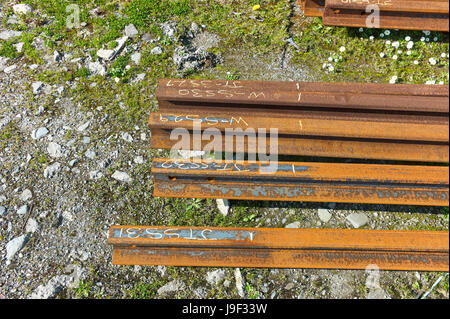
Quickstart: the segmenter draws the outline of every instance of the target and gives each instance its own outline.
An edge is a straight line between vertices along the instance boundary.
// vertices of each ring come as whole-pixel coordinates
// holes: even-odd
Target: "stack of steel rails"
[[[449,170],[448,165],[449,149],[449,87],[441,85],[394,85],[350,83],[318,83],[166,79],[160,81],[157,91],[160,112],[151,114],[149,124],[152,133],[151,148],[172,149],[181,137],[178,133],[172,141],[171,133],[178,130],[186,133],[189,150],[204,150],[204,146],[217,138],[223,152],[252,154],[269,152],[276,148],[279,154],[316,157],[321,162],[289,162],[254,160],[169,159],[157,158],[152,161],[155,197],[219,198],[255,200],[449,206]],[[364,269],[372,263],[381,269],[398,270],[449,270],[448,232],[368,230],[221,228],[134,226],[114,226],[110,228],[109,243],[113,245],[113,264],[193,266]],[[268,133],[274,128],[278,130],[277,138],[252,138],[252,134]],[[230,134],[237,140],[230,145],[224,141]],[[346,159],[358,159],[359,163],[341,162]],[[361,163],[361,159],[374,161],[370,163]],[[376,160],[393,161],[387,164]]]
[[[374,5],[379,11],[379,28],[396,29],[419,30],[442,31],[449,32],[449,4],[447,0],[299,0],[299,5],[303,10],[305,16],[322,17],[324,25],[333,26],[360,27],[374,27],[374,25],[369,26],[366,21],[369,16],[374,14]]]

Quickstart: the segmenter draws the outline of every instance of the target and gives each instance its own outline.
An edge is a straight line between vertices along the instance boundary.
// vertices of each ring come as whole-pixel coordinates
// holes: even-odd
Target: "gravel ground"
[[[80,26],[72,32],[60,31],[58,21],[65,21],[66,12],[53,7],[52,1],[26,2],[34,6],[26,17],[17,12],[16,1],[0,1],[0,188],[0,298],[329,298],[416,298],[429,289],[443,273],[382,271],[376,274],[364,271],[337,270],[167,267],[115,266],[111,265],[112,249],[106,244],[108,228],[114,224],[324,228],[354,228],[356,222],[363,229],[404,229],[449,230],[448,208],[351,204],[231,201],[228,216],[222,216],[214,200],[152,198],[153,183],[150,172],[152,158],[168,156],[168,151],[148,149],[151,134],[146,124],[149,113],[158,110],[154,95],[157,78],[175,76],[215,78],[313,81],[318,80],[359,80],[353,74],[345,75],[346,68],[351,69],[355,60],[332,62],[341,72],[332,73],[328,66],[315,68],[301,61],[307,52],[303,45],[315,46],[301,30],[317,27],[317,39],[323,30],[332,40],[342,28],[322,30],[316,20],[304,17],[295,1],[260,1],[261,9],[254,10],[244,1],[209,1],[201,19],[179,4],[163,18],[155,16],[152,22],[139,20],[133,13],[133,4],[111,1],[79,2],[83,7]],[[415,53],[426,61],[444,50],[437,64],[424,63],[419,78],[409,79],[410,74],[418,74],[407,65],[384,65],[368,80],[386,82],[395,74],[406,82],[431,81],[448,83],[448,44],[441,33],[433,44],[433,33],[430,42],[418,40]],[[369,43],[371,34],[367,33],[360,37],[350,35],[331,41],[329,52],[341,52],[342,43]],[[237,25],[221,26],[213,5],[233,11],[232,19],[244,19]],[[448,298],[448,277],[434,289],[428,298]],[[205,5],[206,1],[179,1],[193,4],[193,12]],[[371,53],[378,56],[382,46],[379,42]],[[273,29],[272,37],[268,41],[264,33]],[[355,45],[349,55],[360,56]],[[134,1],[136,7],[144,1]]]

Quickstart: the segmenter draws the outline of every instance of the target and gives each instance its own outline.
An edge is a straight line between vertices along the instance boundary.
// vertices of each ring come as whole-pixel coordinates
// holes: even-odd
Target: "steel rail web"
[[[268,173],[268,163],[254,162],[216,161],[153,159],[152,174],[154,178],[154,197],[219,198],[251,200],[297,201],[356,203],[449,206],[448,167],[362,164],[312,163],[300,163],[278,162],[274,173]]]
[[[324,25],[336,26],[359,27],[367,27],[366,22],[366,17],[371,13],[366,12],[367,5],[376,4],[380,10],[380,23],[379,28],[388,28],[414,30],[449,31],[449,8],[448,1],[440,0],[431,1],[419,0],[395,0],[385,1],[381,0],[371,1],[325,0],[299,0],[298,3],[303,10],[305,16],[322,17]]]
[[[429,231],[354,230],[342,229],[299,229],[251,228],[189,227],[143,226],[111,226],[107,242],[113,246],[113,265],[154,265],[187,266],[243,267],[310,268],[341,269],[366,269],[369,264],[376,264],[380,269],[391,270],[449,271],[449,232]]]

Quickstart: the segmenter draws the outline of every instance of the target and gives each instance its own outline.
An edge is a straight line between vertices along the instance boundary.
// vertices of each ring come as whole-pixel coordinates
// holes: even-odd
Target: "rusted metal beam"
[[[298,201],[333,202],[443,206],[449,206],[449,167],[390,165],[317,163],[298,163],[278,162],[274,171],[267,171],[274,168],[263,162],[203,161],[197,160],[189,161],[183,160],[153,159],[152,172],[154,176],[154,197],[221,198],[255,200]]]
[[[173,79],[160,80],[156,91],[156,95],[160,106],[160,110],[164,110],[177,102],[181,102],[185,105],[198,105],[198,103],[207,103],[209,107],[219,106],[223,104],[231,105],[236,103],[240,107],[247,105],[263,105],[301,107],[329,108],[410,112],[449,113],[448,86],[404,85],[397,85],[342,83],[332,85],[328,83],[252,81],[195,80]]]
[[[111,226],[109,233],[108,243],[113,245],[113,265],[156,265],[179,266],[246,267],[309,268],[344,269],[366,269],[375,265],[380,269],[395,270],[449,271],[449,232],[427,231],[354,230],[336,229],[297,229],[249,228],[186,227],[146,226]]]
[[[367,14],[366,9],[368,5],[377,5],[380,10],[380,23],[379,28],[390,28],[414,30],[449,31],[449,8],[448,1],[440,0],[371,0],[326,0],[322,2],[314,0],[298,0],[304,12],[305,16],[311,16],[322,17],[325,25],[337,26],[360,27],[367,27],[366,18],[371,13],[371,9]]]

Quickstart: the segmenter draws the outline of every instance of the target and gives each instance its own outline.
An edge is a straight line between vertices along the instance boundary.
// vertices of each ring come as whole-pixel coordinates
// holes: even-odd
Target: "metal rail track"
[[[363,164],[278,162],[275,167],[263,162],[214,161],[161,159],[156,158],[152,164],[152,174],[154,178],[154,197],[216,198],[252,200],[333,202],[354,203],[422,205],[432,206],[449,206],[449,167],[425,166]]]
[[[236,136],[243,136],[251,130],[266,129],[267,133],[272,128],[278,129],[278,154],[332,157],[359,158],[416,161],[449,162],[448,130],[449,86],[364,84],[358,83],[325,83],[197,80],[166,79],[160,81],[157,91],[160,113],[155,113],[150,116],[149,123],[152,133],[151,148],[171,149],[177,141],[169,139],[172,129],[181,128],[196,132],[190,134],[192,150],[198,150],[210,142],[202,139],[200,135],[210,128],[217,128],[213,135],[221,138],[224,144],[224,132],[228,129],[240,129],[246,132],[236,132]],[[225,152],[249,153],[256,152],[260,145],[246,141],[241,145],[222,145]],[[264,144],[270,146],[270,141],[268,137]],[[201,127],[200,131],[194,129],[200,123]],[[193,143],[196,138],[201,143]]]
[[[449,6],[448,1],[440,0],[375,0],[371,1],[355,0],[299,0],[299,3],[303,10],[305,16],[322,17],[324,25],[337,26],[360,27],[367,27],[366,22],[367,17],[371,14],[371,10],[366,11],[367,6],[373,4],[377,5],[380,10],[379,28],[407,29],[412,30],[449,31]]]
[[[143,226],[111,226],[109,233],[108,243],[113,245],[113,265],[152,265],[185,266],[242,267],[309,268],[344,269],[365,269],[376,264],[379,269],[390,270],[449,271],[449,233],[436,231],[351,230],[343,229],[297,229],[251,228],[179,227]]]

